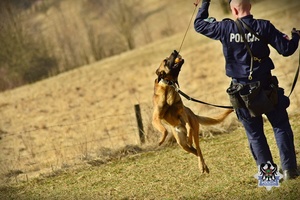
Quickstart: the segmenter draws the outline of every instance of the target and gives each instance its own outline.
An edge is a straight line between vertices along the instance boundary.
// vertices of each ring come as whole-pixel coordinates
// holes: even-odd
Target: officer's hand
[[[300,30],[296,30],[296,28],[293,28],[291,32],[293,36],[293,34],[298,34],[300,37]]]
[[[210,3],[211,0],[202,0],[202,3],[206,2]]]

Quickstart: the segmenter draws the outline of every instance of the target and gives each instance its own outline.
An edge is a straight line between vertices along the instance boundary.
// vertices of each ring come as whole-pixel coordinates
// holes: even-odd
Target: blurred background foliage
[[[25,84],[32,83],[74,68],[89,64],[107,57],[112,56],[130,50],[148,43],[153,42],[153,38],[158,39],[172,35],[176,32],[174,23],[171,15],[164,11],[164,7],[161,7],[166,16],[167,26],[161,25],[165,28],[159,31],[160,35],[158,38],[153,32],[154,27],[149,27],[146,19],[158,10],[151,10],[145,13],[141,2],[137,0],[83,0],[79,1],[67,0],[0,0],[0,91],[14,88]],[[223,11],[228,13],[228,0],[218,0],[224,9]],[[143,36],[136,36],[137,31]]]

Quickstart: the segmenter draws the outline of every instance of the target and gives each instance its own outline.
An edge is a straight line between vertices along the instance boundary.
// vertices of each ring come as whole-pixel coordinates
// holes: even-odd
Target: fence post
[[[141,105],[137,104],[134,106],[135,110],[136,118],[138,127],[140,142],[143,144],[145,141],[144,131],[143,126],[141,113],[140,106]]]

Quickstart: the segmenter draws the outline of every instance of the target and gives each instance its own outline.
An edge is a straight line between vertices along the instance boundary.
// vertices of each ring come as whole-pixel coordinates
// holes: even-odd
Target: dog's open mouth
[[[169,72],[165,75],[170,75],[173,79],[177,80],[179,73],[183,64],[184,64],[184,60],[180,54],[175,50],[174,50],[169,57],[164,60],[165,61],[165,65],[169,70]]]
[[[178,69],[178,74],[184,62],[184,58],[183,60],[182,57],[175,49],[167,59],[165,59],[165,61],[167,66],[170,70],[171,71],[177,71]],[[177,73],[177,75],[176,78],[178,75]]]

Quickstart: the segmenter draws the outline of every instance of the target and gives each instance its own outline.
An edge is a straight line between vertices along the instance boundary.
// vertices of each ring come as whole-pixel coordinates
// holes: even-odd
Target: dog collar
[[[160,79],[159,83],[162,83],[168,85],[172,85],[173,83],[173,82],[168,80],[162,79]]]
[[[175,88],[179,88],[179,85],[177,81],[161,79],[158,83],[161,84],[172,86]]]

